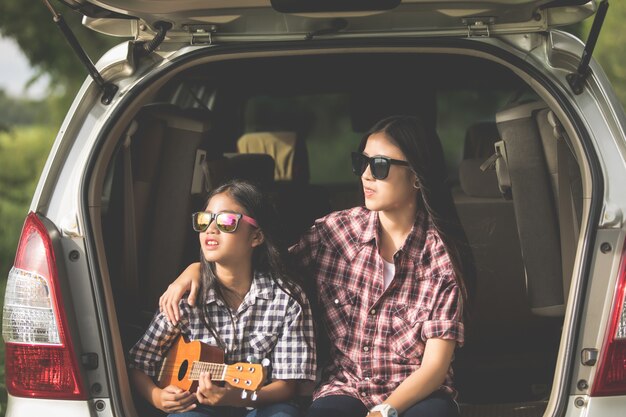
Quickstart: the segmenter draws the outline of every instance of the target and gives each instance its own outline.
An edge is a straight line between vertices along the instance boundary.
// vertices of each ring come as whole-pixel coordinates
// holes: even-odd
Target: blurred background
[[[0,307],[3,301],[7,274],[13,262],[18,238],[39,176],[63,118],[74,96],[87,74],[52,20],[49,12],[40,1],[27,5],[21,0],[1,0],[0,5]],[[601,64],[620,98],[622,105],[626,105],[626,32],[622,27],[626,19],[626,2],[612,1],[594,55]],[[80,23],[81,16],[69,9],[55,4],[94,62],[108,49],[124,39],[109,38],[82,27]],[[0,339],[0,417],[4,415],[6,404],[6,393],[4,381],[4,346]],[[591,18],[578,26],[563,28],[585,40],[591,24]]]

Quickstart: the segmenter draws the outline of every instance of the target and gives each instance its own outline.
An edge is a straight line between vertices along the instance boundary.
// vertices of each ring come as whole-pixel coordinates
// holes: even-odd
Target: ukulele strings
[[[193,362],[191,365],[190,371],[189,373],[190,377],[199,377],[200,373],[204,372],[208,372],[211,374],[211,378],[217,380],[218,376],[220,379],[227,365],[222,364],[218,364],[199,362]],[[162,368],[161,372],[168,374],[176,374],[184,362],[176,362],[174,363],[166,363]]]

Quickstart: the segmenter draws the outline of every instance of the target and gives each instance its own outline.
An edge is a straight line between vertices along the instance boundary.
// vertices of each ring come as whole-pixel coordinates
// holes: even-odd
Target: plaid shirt
[[[359,207],[334,213],[316,221],[314,225],[291,250],[301,264],[310,270],[316,280],[318,301],[331,344],[330,361],[323,371],[321,384],[314,393],[314,399],[330,395],[347,395],[358,398],[369,408],[384,401],[400,383],[420,367],[426,341],[430,338],[455,340],[461,346],[464,340],[461,297],[450,259],[443,244],[427,215],[420,213],[412,230],[404,243],[394,256],[395,276],[386,291],[383,285],[383,262],[378,249],[378,213]],[[456,396],[452,386],[452,370],[449,369],[442,390]]]
[[[246,361],[247,356],[251,355],[259,359],[268,358],[271,362],[268,379],[303,379],[314,380],[316,375],[316,356],[311,312],[308,303],[304,308],[277,285],[274,281],[264,274],[255,273],[251,287],[237,311],[233,311],[217,297],[213,288],[209,290],[203,308],[226,346],[225,362],[229,364]],[[156,314],[146,332],[130,351],[130,362],[129,367],[139,369],[153,377],[157,374],[161,362],[178,335],[182,334],[188,340],[199,340],[208,344],[218,346],[217,342],[202,320],[199,309],[190,306],[184,297],[180,302],[181,318],[177,326],[172,326],[163,313]]]

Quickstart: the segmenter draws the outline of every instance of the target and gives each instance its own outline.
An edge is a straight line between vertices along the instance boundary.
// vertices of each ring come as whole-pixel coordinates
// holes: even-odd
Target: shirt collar
[[[415,222],[405,241],[398,251],[406,254],[415,261],[419,261],[428,232],[432,229],[433,225],[430,217],[425,210],[418,210]],[[373,241],[378,248],[377,242],[380,238],[379,233],[380,223],[378,213],[374,211],[370,211],[368,217],[367,222],[360,236],[359,240],[361,246],[369,243]]]
[[[366,224],[361,234],[359,239],[360,243],[364,244],[368,243],[377,238],[379,226],[379,222],[378,213],[374,211],[369,211],[369,215],[368,215]]]
[[[273,298],[274,288],[274,283],[269,274],[255,271],[250,290],[249,290],[244,299],[244,300],[248,299],[251,303],[258,298],[267,300]],[[215,289],[216,288],[212,287],[208,289],[205,301],[205,304],[208,304],[219,301]]]

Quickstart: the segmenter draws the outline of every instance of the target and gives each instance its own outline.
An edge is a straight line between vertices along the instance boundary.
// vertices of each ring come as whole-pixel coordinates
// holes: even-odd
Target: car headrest
[[[494,152],[494,144],[498,141],[499,133],[495,122],[479,122],[472,125],[467,128],[465,137],[463,159],[482,158],[489,158]]]
[[[242,135],[237,142],[237,146],[239,154],[265,154],[270,156],[274,161],[274,170],[273,179],[279,181],[287,181],[308,182],[309,175],[308,168],[308,158],[304,144],[298,141],[296,132],[290,131],[265,131],[263,132],[253,132]]]
[[[498,186],[498,181],[495,169],[483,171],[479,168],[485,162],[485,158],[472,158],[461,161],[459,168],[459,178],[461,187],[464,193],[469,196],[483,198],[499,198],[502,196]]]

